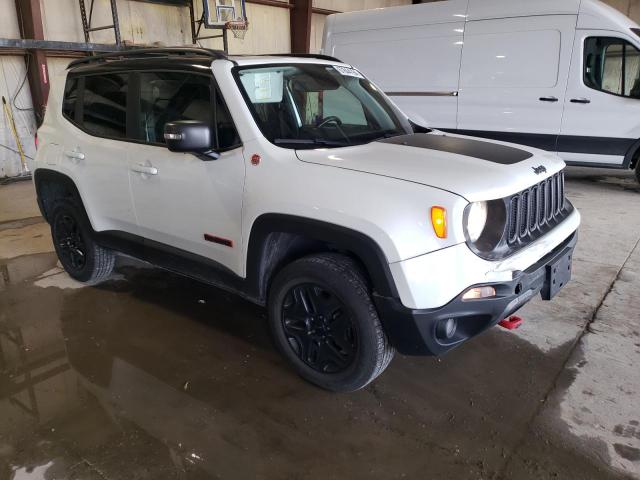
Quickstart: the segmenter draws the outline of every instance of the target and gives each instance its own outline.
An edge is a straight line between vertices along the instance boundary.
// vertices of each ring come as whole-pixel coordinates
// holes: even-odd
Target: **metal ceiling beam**
[[[12,39],[0,38],[0,49],[8,48],[26,50],[31,50],[35,49],[49,51],[95,52],[109,52],[127,49],[122,45],[91,43],[77,42],[53,41],[32,39]]]

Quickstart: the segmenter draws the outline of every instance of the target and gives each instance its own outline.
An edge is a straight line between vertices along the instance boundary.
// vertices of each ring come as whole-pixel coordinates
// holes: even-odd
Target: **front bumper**
[[[441,355],[461,344],[513,314],[538,294],[545,300],[549,300],[565,283],[553,285],[549,271],[561,265],[565,269],[570,269],[578,234],[574,232],[555,249],[525,271],[514,273],[512,280],[504,282],[475,285],[468,287],[493,286],[496,290],[496,296],[480,300],[462,301],[463,292],[446,305],[439,308],[418,310],[405,307],[398,299],[378,296],[374,296],[376,306],[386,333],[393,346],[401,353],[407,355]],[[449,338],[445,334],[445,323],[450,319],[455,320],[456,325],[455,332]]]

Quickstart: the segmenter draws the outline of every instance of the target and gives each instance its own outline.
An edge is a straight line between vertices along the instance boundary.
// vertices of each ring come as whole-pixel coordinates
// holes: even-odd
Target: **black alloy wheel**
[[[55,220],[55,224],[54,228],[55,236],[54,240],[58,247],[58,251],[61,257],[60,260],[66,268],[75,271],[80,271],[84,269],[87,259],[87,253],[85,244],[83,240],[80,228],[76,219],[70,215],[59,215]]]
[[[357,337],[350,311],[338,297],[327,288],[313,283],[303,283],[294,286],[286,293],[282,307],[282,325],[287,341],[299,359],[314,370],[324,373],[336,373],[344,371],[354,362],[357,352]]]

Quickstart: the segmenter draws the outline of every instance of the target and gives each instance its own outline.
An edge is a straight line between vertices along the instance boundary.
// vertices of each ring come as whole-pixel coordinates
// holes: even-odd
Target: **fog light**
[[[477,287],[469,289],[463,296],[462,299],[464,301],[471,300],[475,300],[492,297],[496,297],[496,291],[494,287],[490,286],[484,286],[482,287]]]
[[[457,326],[457,321],[453,318],[450,318],[441,320],[437,323],[436,330],[436,337],[440,340],[450,340],[455,334]]]

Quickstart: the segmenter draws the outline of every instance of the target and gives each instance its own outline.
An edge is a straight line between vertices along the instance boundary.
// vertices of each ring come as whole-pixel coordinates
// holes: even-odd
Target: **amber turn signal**
[[[442,239],[447,238],[447,219],[446,208],[438,206],[433,206],[431,209],[431,220],[435,233],[437,237]]]

